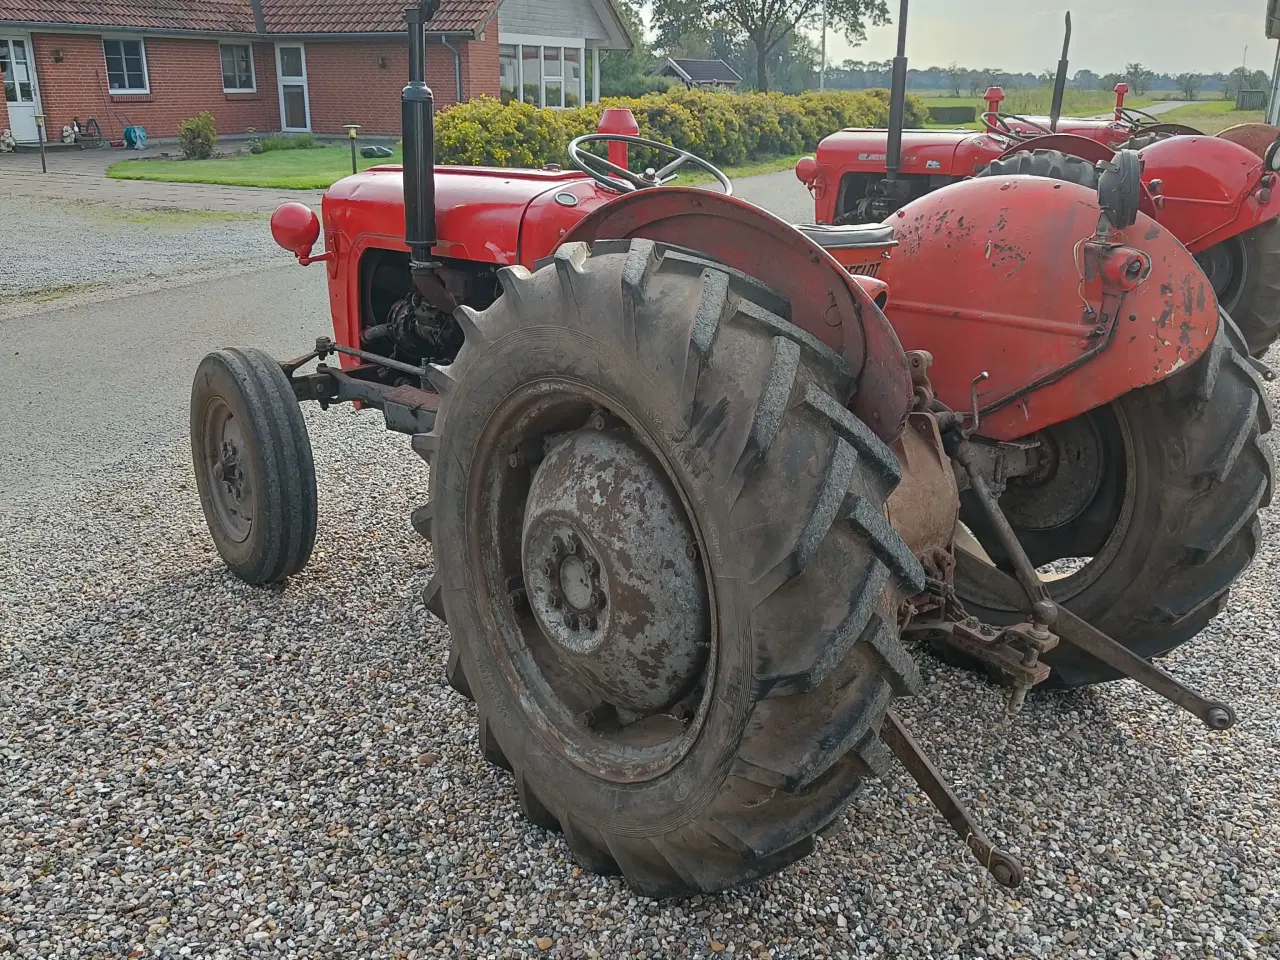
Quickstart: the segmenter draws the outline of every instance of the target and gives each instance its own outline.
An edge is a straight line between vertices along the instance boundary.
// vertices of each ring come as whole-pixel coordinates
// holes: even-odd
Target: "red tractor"
[[[1140,147],[1140,210],[1169,230],[1199,260],[1221,304],[1241,329],[1251,354],[1260,357],[1280,334],[1280,190],[1275,189],[1280,162],[1280,130],[1263,124],[1244,125],[1213,138],[1176,124],[1138,124],[1142,116],[1123,107],[1124,85],[1120,87],[1113,121],[1059,119],[1067,67],[1065,45],[1049,118],[1030,118],[1001,114],[999,87],[988,91],[987,131],[910,130],[896,135],[891,130],[851,129],[838,131],[821,141],[814,157],[800,160],[795,172],[814,197],[817,223],[850,224],[883,222],[912,201],[936,189],[972,177],[1026,174],[1097,186],[1097,163],[1113,160],[1116,148],[1125,145]],[[906,77],[905,40],[907,0],[900,0],[898,56],[893,63]]]
[[[323,197],[324,253],[313,253],[322,225],[308,208],[289,203],[271,219],[277,241],[328,272],[333,335],[283,364],[256,350],[222,349],[201,361],[191,393],[191,438],[196,477],[210,533],[229,570],[253,585],[280,582],[304,569],[315,538],[318,493],[302,401],[371,406],[430,464],[430,487],[410,522],[433,548],[435,569],[422,601],[450,627],[449,684],[475,702],[482,754],[512,772],[522,811],[533,823],[561,831],[576,860],[656,896],[725,888],[778,870],[805,855],[862,782],[897,756],[999,883],[1018,884],[1019,862],[992,844],[891,709],[894,698],[923,692],[910,639],[975,662],[1009,685],[1011,711],[1037,683],[1089,684],[1128,675],[1220,730],[1235,723],[1231,707],[1191,690],[1148,660],[1189,638],[1217,612],[1256,548],[1257,512],[1270,501],[1269,412],[1258,375],[1195,262],[1169,231],[1141,211],[1136,156],[1121,152],[1094,187],[1029,178],[974,178],[915,200],[890,225],[796,228],[733,196],[723,173],[686,151],[621,134],[593,134],[570,145],[575,171],[434,167],[432,96],[424,81],[423,26],[433,11],[429,2],[409,11],[410,82],[403,92],[404,162],[340,180]],[[663,185],[685,163],[710,169],[725,193]],[[629,145],[667,152],[672,161],[639,174],[625,165]],[[1049,578],[1040,566],[1085,557]]]

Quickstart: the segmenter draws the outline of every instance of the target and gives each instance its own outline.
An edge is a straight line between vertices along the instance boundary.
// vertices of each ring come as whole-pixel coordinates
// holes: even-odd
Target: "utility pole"
[[[821,92],[825,89],[826,47],[827,19],[827,5],[826,0],[823,0],[822,7],[822,23],[820,51],[820,67],[819,88]]]

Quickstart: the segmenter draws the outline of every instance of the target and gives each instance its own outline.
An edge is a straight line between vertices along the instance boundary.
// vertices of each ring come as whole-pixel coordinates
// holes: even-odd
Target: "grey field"
[[[660,903],[636,897],[620,881],[580,872],[561,840],[522,821],[510,775],[483,762],[475,743],[475,709],[445,685],[448,632],[419,602],[434,561],[407,518],[426,499],[427,470],[402,437],[383,432],[378,413],[306,410],[320,484],[320,528],[311,566],[281,589],[249,589],[222,567],[205,531],[185,448],[188,380],[201,354],[224,344],[254,345],[292,356],[329,328],[323,268],[299,269],[278,253],[266,264],[192,247],[187,267],[207,270],[193,283],[120,265],[110,277],[130,285],[131,297],[34,301],[0,316],[0,781],[0,954],[18,957],[282,957],[575,956],[1264,958],[1280,956],[1280,649],[1279,532],[1275,510],[1263,514],[1263,546],[1224,614],[1170,660],[1180,677],[1237,707],[1239,726],[1218,734],[1128,681],[1079,692],[1034,694],[1015,721],[1003,719],[1003,693],[916,650],[927,690],[901,712],[990,831],[1030,867],[1028,882],[1012,895],[986,877],[908,778],[870,784],[798,867],[731,893]],[[804,192],[787,173],[741,184],[744,197],[804,212]]]

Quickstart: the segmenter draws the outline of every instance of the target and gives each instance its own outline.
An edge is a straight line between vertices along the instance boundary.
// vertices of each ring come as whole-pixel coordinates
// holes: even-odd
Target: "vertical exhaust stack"
[[[907,70],[907,60],[905,54],[907,28],[908,0],[900,0],[897,48],[892,68],[889,120],[888,124],[886,154],[886,180],[896,180],[900,167],[902,137],[904,122]]]
[[[1072,29],[1070,11],[1065,14],[1065,34],[1061,57],[1058,64],[1050,112],[1050,129],[1056,134],[1061,115],[1067,78],[1068,64],[1068,55]]]
[[[409,51],[409,82],[402,92],[403,176],[403,193],[405,217],[405,240],[410,249],[411,269],[431,263],[431,249],[437,239],[434,170],[434,96],[425,81],[425,27],[439,9],[440,0],[422,0],[406,10]]]

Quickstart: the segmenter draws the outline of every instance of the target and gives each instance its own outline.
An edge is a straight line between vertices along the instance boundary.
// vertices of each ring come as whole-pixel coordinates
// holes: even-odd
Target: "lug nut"
[[[581,545],[579,538],[575,533],[571,532],[565,536],[564,540],[565,548],[568,553],[577,553]]]
[[[594,591],[591,595],[591,603],[594,608],[598,610],[603,610],[606,605],[606,599],[605,594],[601,591]]]
[[[525,459],[522,453],[517,450],[508,456],[508,463],[511,468],[517,468],[524,465]]]
[[[556,563],[552,560],[548,559],[543,563],[542,568],[543,571],[546,575],[551,576],[555,574],[556,570]]]
[[[598,572],[598,567],[595,561],[589,557],[583,560],[583,568],[585,573],[589,576],[593,576]]]
[[[566,547],[564,539],[559,535],[554,535],[551,541],[550,547],[553,557],[559,557],[565,553]]]
[[[577,613],[571,612],[564,613],[563,623],[572,630],[577,630],[579,626],[579,617]]]
[[[558,609],[563,605],[563,598],[557,593],[552,593],[549,598],[549,603],[553,608]]]
[[[686,557],[690,560],[696,560],[698,555],[697,546],[691,543],[685,548]]]
[[[580,616],[579,621],[583,628],[589,630],[594,630],[596,626],[596,618],[591,613],[585,613]]]

